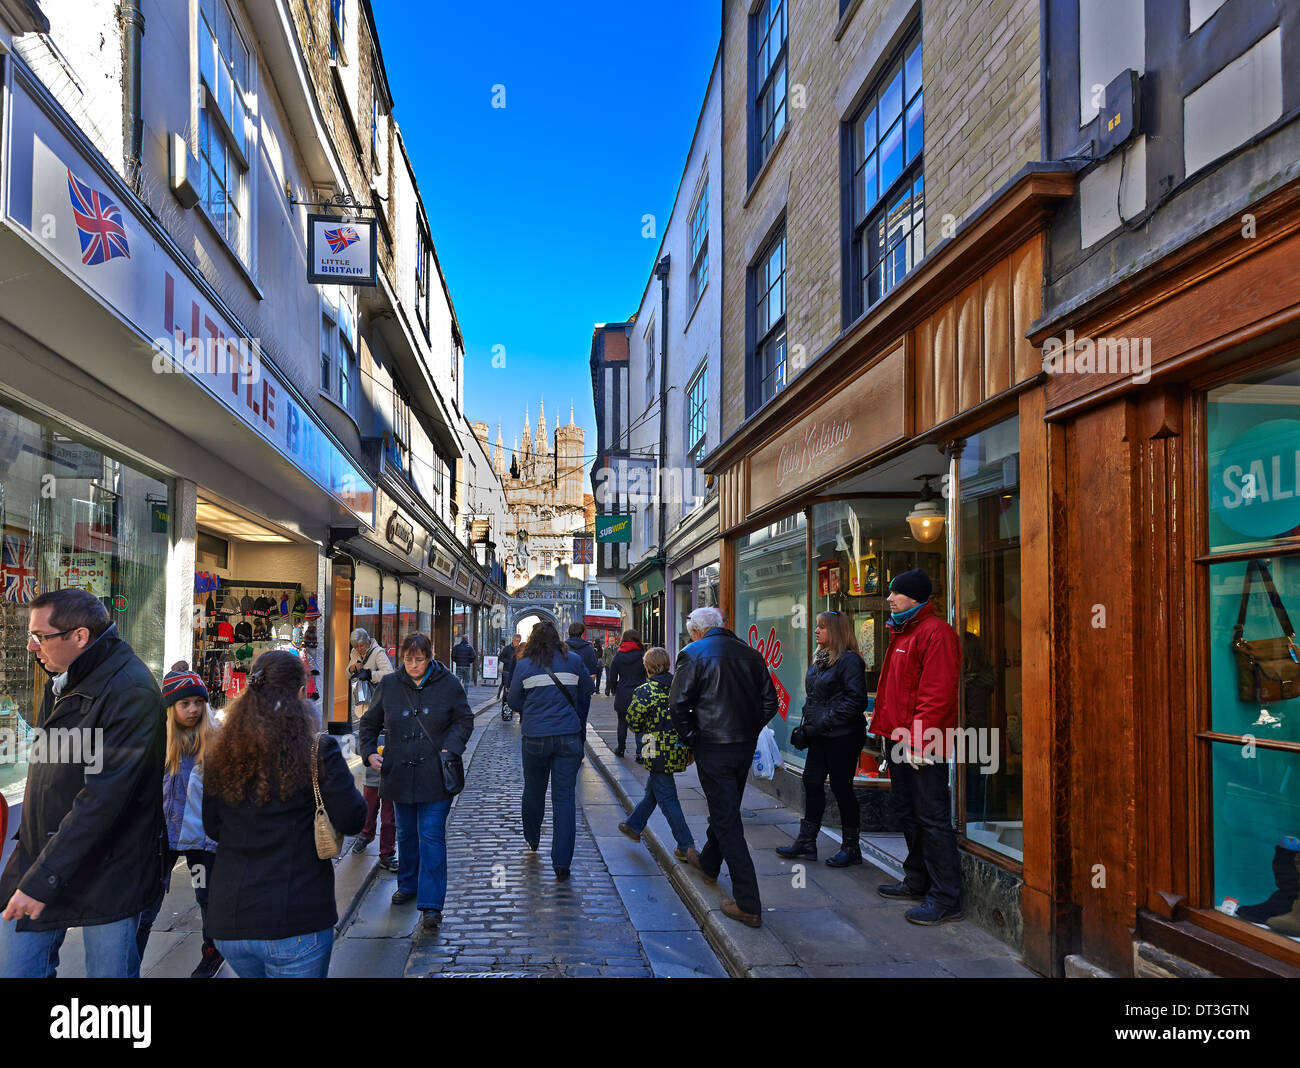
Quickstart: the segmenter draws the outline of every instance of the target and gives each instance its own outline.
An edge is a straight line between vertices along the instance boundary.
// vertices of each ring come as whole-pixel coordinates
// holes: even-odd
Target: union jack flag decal
[[[342,251],[350,245],[360,240],[360,235],[354,227],[348,226],[341,226],[335,229],[324,229],[324,235],[330,246],[331,252],[338,253]]]
[[[30,548],[30,542],[26,539],[15,535],[5,534],[3,540],[4,598],[12,603],[29,603],[37,595],[34,555]]]
[[[70,198],[79,235],[83,265],[97,265],[118,256],[131,258],[120,208],[108,197],[79,180],[68,167],[67,172]]]

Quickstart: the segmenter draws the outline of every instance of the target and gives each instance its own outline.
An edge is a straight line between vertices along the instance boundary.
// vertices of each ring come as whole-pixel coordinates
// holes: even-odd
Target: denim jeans
[[[109,923],[81,928],[85,951],[85,978],[138,978],[140,963],[137,935],[141,917],[137,915]],[[16,931],[18,920],[0,920],[0,978],[52,978],[56,976],[59,962],[59,951],[69,929],[23,932]]]
[[[468,665],[456,665],[455,671],[457,676],[467,690],[471,684],[472,678],[472,666]]]
[[[675,785],[675,779],[673,773],[650,771],[645,794],[627,820],[627,826],[636,831],[643,831],[657,805],[663,812],[675,837],[677,848],[684,850],[694,848],[694,841],[680,804]]]
[[[522,805],[522,819],[525,837],[531,843],[537,843],[540,838],[548,781],[550,785],[552,808],[552,831],[551,858],[554,869],[570,869],[576,841],[576,780],[583,756],[583,736],[579,732],[574,734],[537,737],[525,736],[522,741],[523,788]]]
[[[216,943],[218,949],[239,978],[327,978],[334,939],[334,929],[330,927],[313,933],[272,940],[230,940],[218,939]]]
[[[442,910],[447,888],[447,863],[445,831],[451,800],[437,802],[415,803],[394,803],[397,820],[398,858],[398,889],[405,893],[416,893],[417,908]]]

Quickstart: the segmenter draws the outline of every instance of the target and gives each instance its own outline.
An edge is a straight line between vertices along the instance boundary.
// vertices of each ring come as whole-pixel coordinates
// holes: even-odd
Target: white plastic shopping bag
[[[759,736],[753,757],[752,766],[752,772],[755,778],[771,780],[774,776],[775,769],[782,766],[783,764],[773,730],[765,726]]]

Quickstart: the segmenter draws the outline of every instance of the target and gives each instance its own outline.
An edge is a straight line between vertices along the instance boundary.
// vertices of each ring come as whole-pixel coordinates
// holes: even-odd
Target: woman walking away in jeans
[[[400,647],[401,669],[383,679],[361,721],[358,734],[362,759],[383,774],[383,795],[393,801],[397,817],[399,866],[394,906],[416,898],[423,932],[434,933],[440,927],[447,886],[446,823],[452,800],[445,790],[441,753],[462,755],[474,728],[465,689],[453,674],[433,659],[430,638],[413,632],[404,638]],[[376,752],[380,732],[386,732],[384,754]]]
[[[640,635],[636,630],[624,630],[622,642],[610,662],[608,688],[613,690],[615,698],[615,709],[618,719],[617,746],[614,756],[624,757],[628,726],[626,715],[634,690],[646,681],[646,674],[643,662],[644,649]],[[636,738],[637,760],[641,760],[641,739],[639,733]]]
[[[860,817],[852,782],[866,735],[867,695],[865,669],[848,616],[834,611],[818,613],[815,632],[817,647],[805,679],[806,697],[801,725],[792,730],[791,741],[796,748],[808,748],[803,777],[805,812],[797,839],[789,846],[776,847],[781,857],[817,859],[816,839],[820,829],[825,807],[824,785],[828,775],[840,814],[843,837],[842,849],[824,863],[837,868],[863,863],[859,840]]]
[[[208,932],[208,890],[217,845],[205,833],[202,822],[203,762],[218,729],[208,704],[209,692],[200,676],[189,670],[188,662],[180,661],[164,677],[162,690],[166,716],[166,744],[163,784],[164,812],[167,841],[163,877],[156,900],[141,918],[137,939],[141,960],[152,928],[159,914],[179,855],[184,854],[202,919],[201,960],[191,974],[193,978],[213,978],[224,961]]]
[[[523,774],[522,821],[525,838],[531,851],[538,850],[548,782],[552,801],[552,831],[551,860],[557,879],[568,879],[576,838],[576,779],[583,756],[587,717],[594,683],[580,657],[566,648],[551,622],[536,623],[514,669],[508,702],[520,714]]]
[[[327,975],[337,919],[332,861],[318,859],[314,829],[313,763],[327,816],[337,831],[349,836],[361,831],[367,808],[335,738],[319,733],[318,711],[305,699],[306,671],[298,654],[271,650],[257,658],[245,691],[230,710],[205,762],[204,828],[219,845],[220,863],[214,865],[209,888],[209,925],[218,948],[239,977],[323,978]]]
[[[698,859],[690,829],[683,814],[676,790],[674,776],[694,762],[691,753],[674,728],[669,711],[668,699],[672,684],[669,655],[663,647],[653,647],[645,653],[643,660],[649,680],[634,691],[626,716],[630,729],[648,736],[643,748],[644,762],[649,772],[645,795],[626,822],[619,824],[619,831],[638,843],[647,822],[657,805],[664,813],[676,840],[675,858],[690,863],[692,854]]]

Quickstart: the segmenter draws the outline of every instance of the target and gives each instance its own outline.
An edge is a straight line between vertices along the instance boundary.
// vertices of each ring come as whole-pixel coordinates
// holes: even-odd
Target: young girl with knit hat
[[[213,978],[224,961],[207,931],[208,887],[217,844],[205,835],[202,822],[202,769],[205,752],[210,747],[218,727],[208,704],[209,692],[200,676],[181,660],[165,675],[162,688],[166,717],[166,749],[163,784],[167,848],[163,877],[156,901],[142,918],[138,939],[141,958],[153,923],[161,909],[177,859],[184,853],[203,922],[201,959],[190,977]]]

